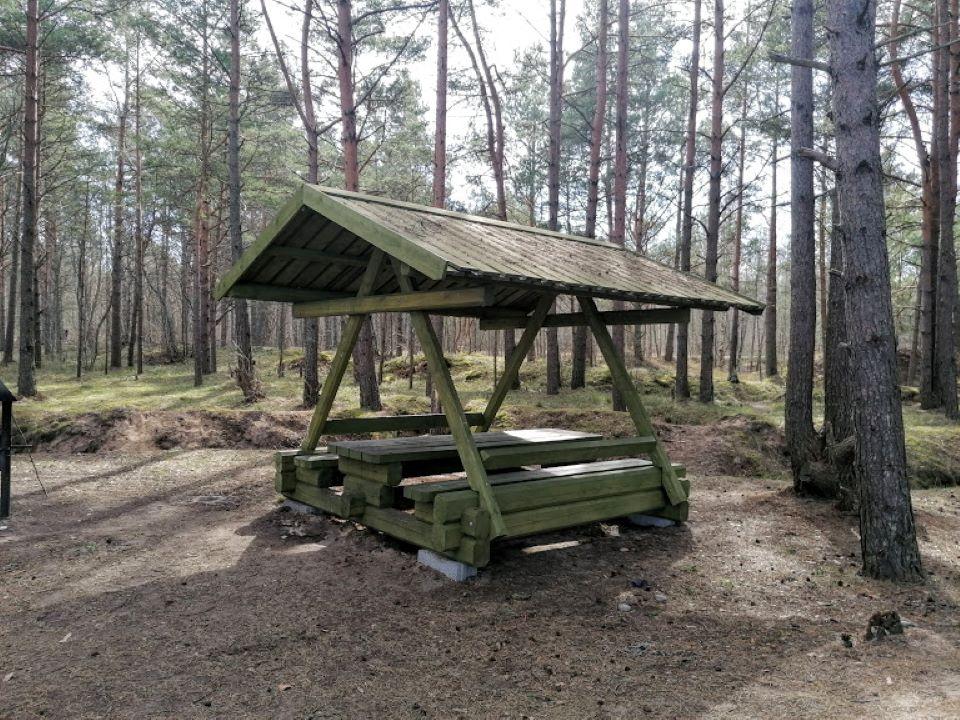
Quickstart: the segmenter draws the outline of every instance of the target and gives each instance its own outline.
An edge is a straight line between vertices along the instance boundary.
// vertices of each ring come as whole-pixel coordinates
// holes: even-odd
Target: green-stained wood
[[[597,473],[550,478],[494,486],[494,492],[501,510],[505,517],[512,513],[544,507],[557,506],[604,497],[661,488],[662,476],[660,469],[653,466],[627,470],[615,470]],[[468,489],[438,494],[433,501],[433,522],[455,522],[466,510],[478,506],[477,495]]]
[[[536,447],[517,446],[482,449],[480,454],[486,469],[491,470],[538,464],[542,465],[571,463],[627,456],[650,452],[656,448],[656,439],[651,436],[594,440],[574,440]]]
[[[335,418],[326,420],[325,431],[328,435],[400,431],[419,431],[447,427],[447,420],[445,415],[441,413],[429,414],[400,415],[392,416],[376,416],[353,418]],[[467,419],[471,426],[477,426],[483,423],[483,413],[466,413]]]
[[[441,551],[451,549],[438,547],[434,535],[434,525],[419,520],[407,511],[390,508],[378,508],[367,505],[360,520],[363,524],[420,547]]]
[[[507,514],[503,515],[508,537],[523,536],[565,528],[636,513],[644,513],[664,507],[668,501],[663,490],[659,488],[632,493],[587,500],[559,505],[554,505],[531,510]]]
[[[462,536],[460,545],[455,551],[444,554],[466,564],[476,567],[484,567],[490,562],[490,541],[487,539],[480,539],[467,536]]]
[[[399,485],[402,479],[402,467],[401,463],[387,464],[373,464],[342,457],[339,460],[339,470],[344,474],[359,477],[386,485]]]
[[[593,299],[587,296],[578,296],[578,300],[611,374],[612,381],[621,392],[639,436],[653,436],[657,440],[654,447],[650,452],[652,462],[663,470],[663,484],[671,505],[682,503],[688,498],[674,472],[673,467],[660,442],[656,435],[647,411],[620,354],[618,353],[608,330],[602,321]]]
[[[350,361],[352,351],[358,339],[365,317],[361,315],[351,315],[345,323],[340,342],[323,384],[306,436],[301,447],[302,451],[308,454],[313,452],[323,431],[329,412],[332,407],[345,371]],[[375,250],[372,254],[368,265],[361,280],[357,296],[367,295],[371,292],[382,264],[384,255],[381,250]]]
[[[330,453],[309,454],[311,455],[299,454],[294,458],[294,466],[298,468],[304,468],[313,470],[322,469],[336,469],[338,461],[336,454]]]
[[[338,201],[332,194],[327,194],[317,187],[309,185],[302,185],[302,203],[398,260],[409,265],[432,280],[442,280],[448,267],[446,260],[399,234],[361,214],[346,204]]]
[[[285,496],[342,518],[357,517],[363,514],[364,510],[367,506],[365,500],[362,496],[347,492],[339,493],[329,489],[316,487],[303,483],[297,483],[296,488],[292,492],[284,493]]]
[[[411,320],[427,360],[428,366],[443,409],[448,419],[448,424],[471,488],[479,493],[483,507],[490,513],[493,537],[504,535],[505,528],[483,465],[460,400],[455,388],[441,348],[428,315],[420,311],[410,313]],[[404,293],[414,292],[411,280],[398,263],[394,263],[398,281]]]
[[[282,470],[278,468],[275,472],[275,490],[282,495],[293,491],[296,487],[298,481],[296,471],[290,470]]]
[[[658,309],[638,310],[611,311],[599,313],[604,325],[636,325],[677,323],[686,325],[689,321],[690,313],[689,308],[656,308]],[[480,330],[498,330],[524,327],[525,319],[513,317],[496,317],[496,311],[492,311],[489,315],[480,319]],[[546,316],[542,327],[580,327],[588,324],[584,313],[559,313]]]
[[[468,508],[463,514],[461,521],[461,526],[463,534],[480,539],[489,539],[490,529],[490,523],[489,514],[484,510],[480,508]]]
[[[333,292],[301,288],[287,287],[276,285],[253,283],[241,283],[231,286],[230,297],[258,300],[297,303],[311,301],[348,298],[353,296],[347,293]]]
[[[343,481],[343,486],[346,491],[363,496],[368,504],[378,508],[395,507],[400,496],[400,492],[398,488],[363,478],[347,475]]]
[[[540,299],[530,318],[526,322],[525,329],[511,356],[507,360],[503,373],[499,379],[488,402],[483,414],[483,422],[479,430],[484,431],[489,430],[509,390],[512,386],[518,374],[523,361],[526,357],[540,329],[554,302],[555,296],[551,294],[546,294]]]
[[[492,305],[495,293],[491,287],[479,287],[459,290],[445,290],[346,298],[293,304],[293,317],[298,318],[326,317],[353,314],[392,312],[406,312],[414,310],[433,311],[455,308],[478,308]]]
[[[284,204],[275,218],[263,229],[254,242],[241,256],[237,262],[227,271],[218,283],[214,292],[214,297],[219,300],[223,298],[245,271],[249,269],[281,231],[298,213],[308,213],[304,206],[303,185]]]
[[[366,267],[369,258],[363,257],[356,257],[317,250],[310,247],[303,248],[288,246],[274,245],[269,248],[267,254],[272,256],[288,258],[313,263],[320,263],[340,265],[352,267]]]
[[[584,475],[615,470],[625,470],[652,467],[650,460],[631,458],[630,459],[610,460],[553,467],[536,470],[524,470],[512,472],[493,473],[488,475],[488,480],[493,486],[573,475]],[[422,482],[403,486],[404,496],[416,502],[431,502],[441,493],[469,489],[469,485],[464,479]],[[674,472],[679,477],[685,476],[685,468],[681,465],[674,464]]]

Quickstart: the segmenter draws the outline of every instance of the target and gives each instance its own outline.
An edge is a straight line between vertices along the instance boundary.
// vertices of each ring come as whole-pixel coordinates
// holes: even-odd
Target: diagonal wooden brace
[[[484,422],[479,430],[487,431],[495,419],[501,405],[518,374],[519,370],[543,323],[553,304],[555,298],[555,294],[547,294],[542,297],[527,321],[524,331],[512,354],[507,360],[504,370],[495,387],[484,412]]]
[[[499,507],[490,484],[461,402],[444,359],[441,347],[428,315],[422,311],[411,311],[410,315],[412,324],[420,342],[452,436],[472,490],[478,493],[481,505],[489,513],[493,538],[505,535],[506,529]],[[407,293],[414,292],[412,281],[399,263],[395,261],[394,266],[401,291]]]
[[[663,485],[671,505],[676,505],[687,500],[687,496],[660,441],[655,432],[646,409],[621,356],[617,351],[607,327],[602,321],[593,299],[588,296],[577,296],[580,305],[610,371],[613,383],[622,393],[629,412],[639,436],[653,436],[656,440],[656,446],[650,453],[653,464],[661,470]]]
[[[314,452],[325,425],[344,374],[348,366],[362,327],[367,315],[349,315],[342,333],[341,339],[320,393],[307,433],[301,447],[302,453],[308,454]],[[361,280],[357,295],[361,297],[370,294],[373,289],[384,258],[384,252],[375,248]]]

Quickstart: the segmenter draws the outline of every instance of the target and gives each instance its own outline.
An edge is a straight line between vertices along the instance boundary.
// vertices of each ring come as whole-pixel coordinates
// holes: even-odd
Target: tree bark
[[[37,184],[37,167],[39,156],[38,121],[39,105],[38,79],[39,63],[39,13],[37,0],[26,0],[26,30],[23,139],[22,154],[22,217],[23,227],[20,248],[20,332],[19,347],[18,392],[19,396],[32,396],[37,394],[33,366],[35,337],[33,329],[36,309],[34,295],[34,250],[37,234],[38,203]]]
[[[958,123],[958,99],[956,95],[956,76],[950,44],[955,38],[955,20],[951,18],[950,0],[937,0],[940,43],[939,83],[935,86],[940,98],[935,126],[937,130],[939,163],[939,248],[935,322],[936,352],[935,362],[940,404],[948,418],[955,419],[959,418],[957,394],[956,346],[954,331],[954,315],[957,299],[957,276],[954,231],[957,185],[957,135],[954,130]]]
[[[903,422],[897,374],[896,341],[885,233],[885,216],[880,149],[875,26],[876,8],[874,0],[830,0],[827,4],[837,156],[841,240],[843,245],[846,326],[850,357],[849,385],[852,396],[852,425],[855,435],[855,470],[860,492],[860,530],[864,572],[867,576],[903,581],[917,581],[923,577],[907,478]]]
[[[565,0],[559,0],[559,11],[557,0],[550,0],[550,76],[548,177],[548,226],[550,230],[559,231],[560,156],[563,89],[563,39],[565,12]],[[546,393],[550,395],[558,395],[561,383],[558,332],[556,326],[546,329],[547,350],[546,355],[547,364]]]
[[[20,269],[22,217],[22,203],[23,193],[22,160],[20,172],[16,177],[17,185],[15,210],[12,237],[10,278],[8,291],[6,323],[2,364],[7,366],[13,362],[14,339],[17,316],[17,308],[19,300],[18,291]]]
[[[228,129],[229,225],[231,260],[236,264],[243,252],[241,217],[240,130],[240,96],[241,74],[240,51],[241,15],[240,0],[230,0],[229,13],[231,51],[230,64],[229,106]],[[263,396],[255,373],[248,306],[245,299],[233,299],[232,304],[236,353],[236,373],[237,381],[246,402],[253,402]]]
[[[765,374],[769,377],[778,375],[777,340],[777,202],[778,195],[777,184],[777,169],[778,137],[775,129],[772,142],[770,220],[766,278],[766,308],[764,314],[764,338]],[[777,105],[779,105],[779,95],[777,91]]]
[[[627,120],[629,41],[629,0],[619,0],[618,13],[618,42],[615,93],[616,107],[613,194],[613,221],[610,242],[623,248],[625,241],[627,175]],[[622,325],[615,325],[611,331],[616,351],[622,358],[624,354],[624,329]],[[626,409],[625,398],[615,385],[612,391],[613,410],[622,411]],[[614,310],[622,310],[624,306],[623,301],[613,301]]]
[[[691,55],[689,73],[689,97],[684,160],[683,217],[680,242],[680,271],[689,272],[691,268],[691,253],[693,220],[692,207],[695,164],[697,112],[699,92],[700,35],[701,29],[701,0],[694,0],[694,11]],[[688,371],[688,324],[679,324],[676,329],[676,353],[675,398],[679,400],[689,399],[690,395]]]
[[[140,39],[138,35],[135,51],[134,102],[134,177],[135,214],[134,223],[134,282],[127,361],[128,367],[134,367],[137,376],[143,373],[143,318],[144,314],[143,299],[144,251],[143,220],[143,160],[141,140],[141,88]]]
[[[814,144],[813,105],[813,72],[810,67],[794,64],[791,68],[791,212],[790,331],[785,402],[785,434],[792,467],[794,490],[802,494],[811,477],[810,464],[816,451],[816,436],[813,424],[813,371],[816,336],[816,253],[813,160],[799,152],[803,148],[812,148]],[[794,0],[791,6],[791,56],[804,60],[813,58],[813,0]]]
[[[608,58],[608,33],[609,17],[607,0],[600,0],[597,36],[597,50],[595,72],[596,94],[594,113],[591,124],[588,170],[587,197],[585,225],[585,235],[590,238],[596,238],[596,221],[599,193],[600,156],[603,138],[603,127],[606,115]],[[574,327],[571,369],[571,389],[584,387],[588,338],[587,327]]]
[[[705,248],[705,280],[716,283],[720,224],[720,207],[722,160],[724,79],[724,0],[714,0],[714,49],[712,79],[710,153],[707,226]],[[715,317],[713,311],[702,310],[700,379],[698,398],[701,403],[713,402],[714,396],[713,371],[714,367]]]
[[[349,191],[358,191],[360,170],[358,158],[358,143],[353,72],[353,35],[352,0],[337,0],[337,13],[338,78],[342,133],[342,145],[345,187]],[[380,410],[382,406],[376,374],[374,340],[371,317],[368,317],[362,325],[359,337],[353,352],[354,374],[360,390],[360,406],[366,409]]]
[[[744,178],[746,145],[746,128],[749,87],[744,87],[741,101],[741,129],[738,153],[737,201],[733,241],[733,248],[731,270],[731,289],[738,293],[740,289],[740,270],[742,250]],[[740,318],[738,309],[732,308],[731,315],[729,337],[728,368],[728,381],[732,383],[739,383],[738,370],[739,364]]]
[[[122,103],[118,115],[116,170],[114,197],[114,236],[111,266],[111,278],[110,309],[111,317],[110,340],[110,368],[121,368],[122,334],[121,307],[123,272],[123,220],[126,138],[126,126],[129,107],[129,87],[128,58],[124,60],[124,86]]]

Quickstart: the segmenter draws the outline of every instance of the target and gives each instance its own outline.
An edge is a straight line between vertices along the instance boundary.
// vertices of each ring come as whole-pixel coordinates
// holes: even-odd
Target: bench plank
[[[619,456],[628,456],[648,452],[656,448],[656,439],[650,436],[627,438],[571,440],[559,442],[546,446],[516,446],[498,447],[481,450],[481,457],[487,470],[535,464],[551,464],[595,460]]]

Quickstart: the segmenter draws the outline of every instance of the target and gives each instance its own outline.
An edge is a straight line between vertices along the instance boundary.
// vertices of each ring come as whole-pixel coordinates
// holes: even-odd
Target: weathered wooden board
[[[373,295],[362,297],[351,297],[293,304],[293,317],[298,318],[327,317],[354,314],[362,314],[392,312],[407,312],[415,310],[430,311],[486,307],[492,305],[494,292],[492,287],[487,287],[417,292],[406,294]]]
[[[353,418],[337,418],[329,419],[325,422],[324,431],[327,435],[401,431],[419,431],[447,427],[446,417],[441,413],[425,414],[386,416],[376,416]],[[468,421],[473,426],[479,426],[483,421],[483,415],[479,413],[466,413]]]
[[[569,463],[635,455],[651,451],[657,446],[655,437],[641,437],[606,439],[590,439],[566,441],[540,446],[514,446],[486,448],[479,452],[487,470],[529,465]]]
[[[554,530],[627,515],[647,512],[665,507],[669,503],[663,490],[658,488],[629,494],[616,495],[560,505],[556,505],[503,515],[508,537],[516,537]]]
[[[689,308],[656,308],[643,310],[629,310],[601,312],[600,317],[605,325],[639,325],[672,323],[685,324],[689,322],[690,312]],[[509,315],[505,317],[496,317],[496,311],[492,311],[491,315],[480,319],[480,330],[498,330],[524,327],[525,319]],[[583,327],[588,325],[586,317],[583,313],[557,313],[546,316],[543,323],[543,327]]]
[[[364,497],[347,492],[338,493],[329,489],[316,487],[303,483],[298,482],[293,492],[284,493],[287,497],[304,503],[343,518],[356,517],[362,514],[366,505]]]
[[[488,474],[491,484],[496,485],[566,476],[625,469],[651,467],[652,463],[648,460],[634,458],[626,459],[601,461],[593,463],[583,463],[531,470],[503,473]],[[425,482],[403,486],[404,496],[414,501],[431,502],[440,493],[465,489],[469,487],[465,480],[450,480]]]
[[[430,435],[424,436],[374,440],[349,440],[328,442],[328,449],[340,456],[369,463],[390,463],[414,461],[456,456],[457,450],[451,435]],[[535,429],[481,433],[474,433],[473,437],[478,448],[513,445],[544,444],[575,439],[599,438],[599,434],[553,429]]]

